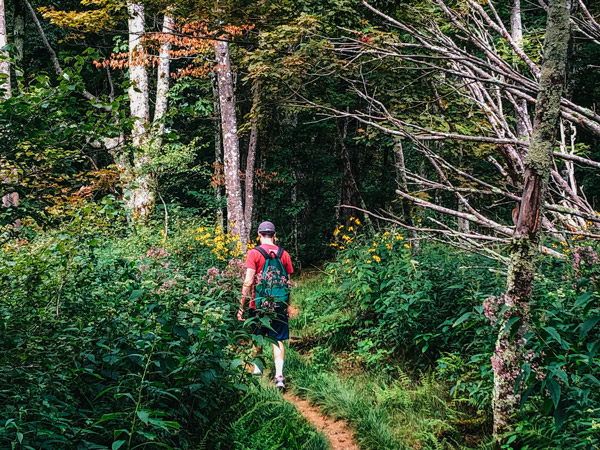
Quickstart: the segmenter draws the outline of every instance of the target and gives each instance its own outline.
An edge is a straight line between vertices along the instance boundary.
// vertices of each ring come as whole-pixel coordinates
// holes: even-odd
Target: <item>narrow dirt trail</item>
[[[295,405],[300,412],[316,429],[324,434],[331,444],[331,450],[359,450],[359,447],[355,441],[353,431],[342,421],[336,421],[323,415],[317,407],[310,405],[308,401],[301,398],[287,391],[283,396],[287,401]]]

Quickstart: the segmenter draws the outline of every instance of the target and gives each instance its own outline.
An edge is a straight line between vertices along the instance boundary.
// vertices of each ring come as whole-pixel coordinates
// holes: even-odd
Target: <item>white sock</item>
[[[275,368],[275,374],[276,378],[284,376],[283,375],[283,371],[284,359],[282,358],[278,358],[274,360]]]
[[[262,373],[259,367],[255,364],[254,365],[254,369],[253,374],[256,375],[260,375]]]

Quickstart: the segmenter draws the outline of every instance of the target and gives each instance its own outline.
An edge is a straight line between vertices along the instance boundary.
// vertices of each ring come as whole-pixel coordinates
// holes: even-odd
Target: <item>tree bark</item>
[[[213,176],[215,200],[217,207],[217,224],[222,231],[225,227],[224,220],[224,211],[222,205],[221,183],[223,162],[222,141],[221,113],[218,86],[218,82],[215,76],[211,76],[211,81],[213,93],[214,121],[215,151],[214,175]]]
[[[247,242],[243,242],[244,218],[241,184],[239,173],[240,165],[239,144],[236,114],[236,102],[233,77],[230,60],[229,45],[228,41],[220,40],[215,42],[216,69],[218,84],[223,142],[226,199],[227,205],[227,223],[229,235],[240,237],[243,248]]]
[[[14,5],[14,20],[13,33],[14,53],[15,71],[18,74],[22,74],[23,68],[22,66],[24,53],[25,19],[25,12],[21,0],[15,0]]]
[[[154,117],[153,119],[154,131],[156,133],[157,145],[160,146],[161,140],[161,136],[165,131],[165,117],[168,110],[168,96],[170,76],[170,58],[171,42],[169,38],[172,34],[174,25],[174,18],[168,13],[164,15],[161,37],[161,44],[159,54],[159,59],[157,69],[157,82]]]
[[[256,84],[253,89],[253,104],[250,119],[251,123],[247,159],[246,159],[245,182],[244,217],[244,242],[249,242],[251,229],[254,201],[254,176],[255,164],[258,140],[258,106],[260,98],[260,87]]]
[[[569,24],[569,14],[565,0],[550,0],[543,61],[534,119],[534,132],[525,163],[524,186],[513,241],[504,305],[508,308],[500,321],[500,329],[492,362],[494,373],[493,403],[495,448],[500,448],[504,441],[504,437],[514,426],[516,413],[520,405],[520,392],[515,393],[515,381],[521,370],[525,341],[524,336],[527,331],[536,261],[540,253],[541,206],[545,198],[552,167],[552,152],[560,110],[560,101],[564,85],[568,43],[570,35]],[[506,326],[512,318],[517,318],[515,334]]]
[[[132,139],[134,154],[132,184],[133,184],[127,205],[132,210],[134,221],[146,220],[154,209],[155,201],[152,176],[148,171],[148,164],[150,160],[145,148],[148,142],[149,108],[149,94],[147,68],[147,56],[143,45],[142,38],[145,32],[145,25],[144,6],[135,2],[128,2],[128,9],[129,17],[128,21],[129,33],[129,63],[130,85],[129,89],[130,113],[133,120]]]
[[[517,137],[524,139],[529,138],[529,116],[526,99],[517,97],[515,111]],[[522,49],[523,40],[521,14],[521,4],[520,0],[514,0],[512,9],[511,10],[511,36],[517,46]]]
[[[0,83],[0,95],[5,99],[11,97],[11,80],[9,54],[7,50],[0,50],[0,73],[1,78]],[[4,0],[0,0],[0,49],[5,48],[8,44],[8,40],[5,16],[5,5]]]

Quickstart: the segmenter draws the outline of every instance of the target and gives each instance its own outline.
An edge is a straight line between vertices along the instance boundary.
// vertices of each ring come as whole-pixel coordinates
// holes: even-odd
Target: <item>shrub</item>
[[[87,204],[53,232],[28,228],[21,231],[28,239],[10,239],[3,244],[0,259],[0,280],[3,294],[0,299],[0,414],[0,447],[48,449],[55,448],[131,448],[146,444],[168,448],[195,448],[202,436],[230,402],[235,402],[251,382],[243,369],[247,353],[248,331],[235,318],[241,263],[225,264],[213,251],[214,259],[199,261],[197,255],[206,249],[194,247],[187,231],[192,224],[196,230],[201,225],[190,220],[174,226],[168,239],[151,226],[130,232],[106,205]],[[224,241],[228,258],[234,250],[230,242]]]

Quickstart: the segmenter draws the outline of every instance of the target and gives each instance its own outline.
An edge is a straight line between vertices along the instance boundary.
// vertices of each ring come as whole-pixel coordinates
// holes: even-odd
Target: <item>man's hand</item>
[[[237,316],[238,321],[243,321],[245,320],[243,316],[244,316],[244,311],[242,307],[241,307],[238,309]]]

